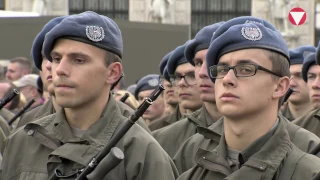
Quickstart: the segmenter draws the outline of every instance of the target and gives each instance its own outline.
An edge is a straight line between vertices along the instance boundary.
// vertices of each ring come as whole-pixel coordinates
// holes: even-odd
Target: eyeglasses
[[[170,79],[171,83],[175,86],[179,85],[177,84],[182,80],[180,79],[185,79],[183,80],[187,83],[186,84],[190,86],[195,85],[197,84],[194,73],[192,74],[187,74],[183,76],[179,75],[175,75],[170,77]]]
[[[256,64],[240,64],[235,66],[221,65],[216,65],[209,67],[209,69],[210,77],[213,78],[220,79],[225,77],[231,69],[233,70],[236,77],[248,77],[253,76],[256,74],[257,70],[261,70],[269,73],[276,76],[281,77],[281,76],[273,72],[272,71],[261,66]]]
[[[165,79],[163,75],[160,75],[159,78],[160,84],[164,84],[163,83]]]

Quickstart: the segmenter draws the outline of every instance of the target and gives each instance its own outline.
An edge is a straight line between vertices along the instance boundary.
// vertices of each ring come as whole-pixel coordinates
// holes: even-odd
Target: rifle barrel
[[[10,127],[14,121],[23,114],[26,110],[30,108],[31,106],[35,101],[33,98],[31,101],[29,101],[27,105],[23,107],[21,111],[19,111],[8,123]]]
[[[0,110],[8,103],[17,95],[19,94],[19,91],[17,89],[13,89],[13,91],[7,96],[0,101]]]
[[[126,94],[122,97],[121,97],[120,101],[124,103],[127,99],[129,97],[129,93],[124,93]]]
[[[110,151],[119,141],[133,125],[143,114],[147,109],[153,102],[153,101],[157,99],[164,89],[164,87],[160,84],[158,88],[156,89],[147,97],[145,99],[134,113],[134,114],[130,116],[128,120],[124,122],[124,123],[119,130],[115,132],[113,136],[108,143],[96,157],[92,159],[88,166],[86,166],[79,176],[75,179],[78,180],[86,180],[87,178],[86,176],[92,172],[101,161]]]

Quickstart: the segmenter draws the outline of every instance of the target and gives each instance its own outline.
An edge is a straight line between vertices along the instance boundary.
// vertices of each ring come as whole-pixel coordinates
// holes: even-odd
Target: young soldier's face
[[[143,119],[153,121],[158,119],[161,118],[164,113],[165,109],[165,104],[164,100],[163,95],[160,95],[149,107],[145,112],[143,115]],[[138,97],[139,103],[141,104],[145,99],[147,97],[155,90],[147,90],[139,92]]]
[[[197,84],[197,83],[193,85],[189,85],[186,83],[184,78],[183,78],[175,85],[178,87],[179,101],[179,105],[181,105],[184,109],[197,110],[202,103],[203,103],[200,98],[199,92],[199,88]],[[181,76],[190,75],[195,76],[195,67],[193,66],[189,63],[185,63],[180,65],[176,68],[175,75],[177,76]]]
[[[277,83],[272,77],[272,75],[264,71],[258,70],[255,75],[248,77],[236,77],[234,71],[235,70],[229,70],[225,76],[220,79],[216,79],[215,84],[215,89],[216,101],[218,109],[223,115],[233,119],[236,119],[242,117],[249,116],[256,113],[260,113],[263,109],[272,107],[277,105],[278,99],[274,99],[274,92],[277,87]],[[254,64],[259,65],[272,71],[272,63],[263,50],[259,49],[245,49],[228,53],[222,56],[219,60],[218,65],[224,65],[233,66],[241,64]],[[242,70],[247,71],[246,68]]]
[[[106,96],[107,89],[106,84],[107,78],[109,74],[109,69],[105,65],[106,51],[88,44],[72,40],[64,39],[58,39],[51,53],[52,59],[52,72],[54,88],[57,104],[65,108],[77,108],[98,101],[102,96]]]
[[[51,67],[47,69],[46,63],[47,65],[48,61],[51,65],[51,62],[47,60],[45,56],[43,54],[42,56],[42,61],[41,68],[42,70],[40,72],[40,76],[43,83],[43,87],[44,91],[48,91],[49,86],[53,86],[52,82],[52,78]],[[49,88],[52,89],[52,87]]]
[[[164,94],[164,98],[167,104],[172,105],[177,105],[178,103],[178,95],[177,88],[170,83],[169,81],[165,80],[163,82],[164,89],[165,87]]]
[[[309,95],[311,102],[315,108],[320,108],[320,66],[316,65],[314,65],[309,68],[307,76],[307,83],[309,91]]]
[[[210,79],[208,74],[206,62],[206,55],[208,50],[206,49],[207,50],[202,50],[197,52],[195,55],[194,60],[193,59],[195,66],[195,76],[197,80],[197,84],[199,88],[200,93],[200,97],[202,101],[209,102],[214,102],[215,104],[215,99],[214,84]]]
[[[289,102],[293,104],[300,104],[305,103],[310,101],[309,98],[309,93],[307,85],[305,81],[303,80],[301,70],[302,72],[302,64],[296,64],[290,66],[290,71],[291,77],[290,86],[293,88],[294,92],[290,95]]]

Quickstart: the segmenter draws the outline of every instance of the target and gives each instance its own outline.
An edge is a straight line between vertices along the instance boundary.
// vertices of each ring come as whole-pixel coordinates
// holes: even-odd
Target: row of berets
[[[195,37],[167,54],[160,63],[160,75],[152,74],[141,78],[125,103],[120,102],[124,92],[114,90],[114,97],[110,96],[111,90],[122,75],[122,40],[121,33],[116,23],[107,17],[89,11],[79,14],[56,18],[47,23],[35,39],[32,49],[32,56],[38,70],[51,72],[52,80],[47,82],[51,96],[49,101],[25,114],[19,122],[18,127],[6,139],[2,148],[1,179],[84,179],[139,179],[143,180],[156,179],[200,180],[219,179],[237,180],[242,179],[317,179],[320,171],[319,149],[320,135],[318,115],[320,95],[320,47],[304,46],[289,50],[281,34],[273,25],[262,19],[248,16],[236,18],[207,26],[200,30]],[[139,103],[133,101],[152,104],[128,131],[123,131],[123,125],[129,119],[135,119],[133,109],[138,108]],[[101,158],[94,159],[104,147],[109,148],[108,160],[101,162],[92,174],[90,168],[95,168]],[[165,87],[165,91],[152,103],[148,97],[160,84]],[[291,88],[293,92],[285,103],[284,98]],[[118,149],[109,149],[113,142]],[[124,136],[114,143],[119,134]]]

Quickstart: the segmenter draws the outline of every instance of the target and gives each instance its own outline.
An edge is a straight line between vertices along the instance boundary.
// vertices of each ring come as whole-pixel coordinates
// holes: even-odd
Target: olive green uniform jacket
[[[221,135],[223,134],[223,118],[222,118],[208,128],[198,127],[198,133],[189,138],[180,148],[175,155],[173,159],[176,166],[180,174],[188,170],[193,167],[196,163],[193,158],[199,148],[205,149],[210,151],[216,148],[219,144]],[[278,116],[282,121],[285,127],[288,132],[291,142],[301,150],[304,152],[308,152],[312,149],[318,144],[320,143],[320,139],[312,133],[294,124],[288,120],[283,117],[281,113],[279,113]]]
[[[111,95],[109,101],[104,110],[99,120],[90,127],[81,138],[76,138],[72,133],[62,108],[57,113],[44,117],[21,128],[7,138],[1,166],[2,172],[1,180],[38,180],[57,179],[55,172],[59,170],[59,174],[67,177],[62,179],[75,179],[75,175],[95,157],[107,143],[117,129],[128,118],[122,115],[123,109]],[[123,151],[125,157],[123,161],[104,178],[110,180],[120,180],[124,179],[129,180],[173,180],[177,178],[177,172],[175,166],[170,158],[152,136],[140,126],[135,124],[116,145],[119,148]]]
[[[290,140],[290,136],[286,128],[288,124],[286,119],[280,118],[279,123],[274,132],[271,131],[258,139],[241,152],[239,156],[240,168],[233,171],[230,166],[227,160],[227,149],[224,134],[221,136],[219,144],[214,150],[210,151],[200,148],[195,154],[194,159],[197,164],[192,168],[180,176],[177,180],[221,180],[225,179],[232,180],[309,180],[320,171],[320,159],[315,156],[303,152],[294,145]]]
[[[313,133],[319,137],[320,137],[320,109],[316,109],[301,117],[294,120],[293,123],[294,123],[299,126]]]
[[[43,117],[53,114],[56,112],[53,105],[51,98],[49,101],[48,101],[44,104],[29,111],[23,115],[23,116],[17,125],[17,128],[21,127],[30,122],[32,122]],[[134,113],[133,109],[131,108],[125,104],[119,101],[116,101],[117,105],[121,107],[120,109],[123,116],[128,117]],[[150,133],[151,133],[149,129],[142,118],[141,118],[137,121],[137,125],[138,124]]]
[[[290,121],[293,121],[294,119],[294,118],[291,112],[288,103],[282,112],[283,116]]]
[[[11,120],[14,116],[14,114],[5,108],[2,108],[0,111],[0,115],[7,121]]]
[[[0,125],[5,135],[8,136],[12,129],[8,124],[8,123],[14,116],[14,114],[5,108],[2,108],[0,111]],[[13,123],[12,126],[15,127],[16,125],[16,123]],[[19,120],[18,118],[17,121]]]
[[[178,120],[182,119],[182,116],[179,109],[179,106],[177,106],[174,111],[174,112],[168,115],[153,122],[148,126],[151,131],[151,132],[162,128],[170,125],[174,123],[180,121]]]
[[[11,131],[11,127],[9,126],[7,121],[1,116],[0,117],[0,127],[2,130],[5,136],[8,136],[9,135]]]
[[[17,129],[18,128],[27,124],[28,123],[32,122],[43,117],[53,114],[56,112],[53,105],[52,100],[53,99],[51,99],[46,102],[46,103],[35,108],[25,113],[20,120],[17,125]]]
[[[155,138],[166,152],[167,152],[170,157],[174,157],[174,156],[180,147],[188,138],[197,133],[197,127],[200,126],[207,127],[213,124],[217,119],[212,119],[208,113],[204,105],[200,109],[188,115],[188,117],[183,119],[178,122],[177,122],[166,128],[156,130],[161,132],[155,132],[157,131],[152,132]]]

